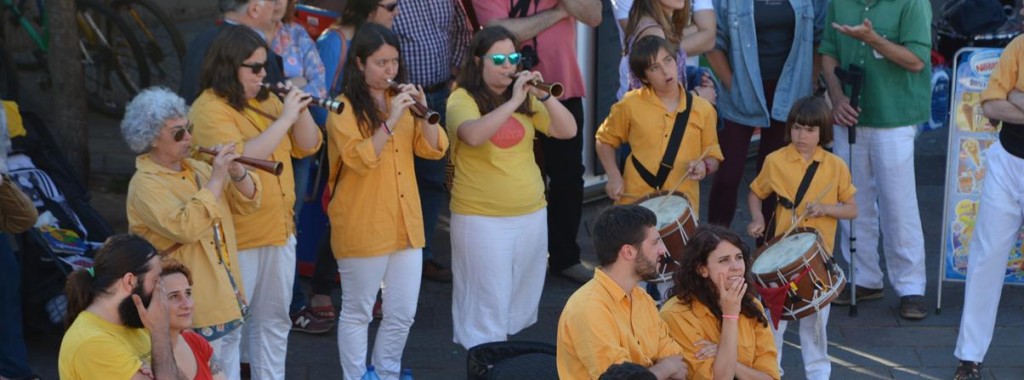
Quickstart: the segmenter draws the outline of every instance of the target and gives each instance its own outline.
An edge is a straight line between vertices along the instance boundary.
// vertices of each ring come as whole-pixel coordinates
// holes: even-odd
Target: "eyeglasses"
[[[186,132],[190,134],[193,128],[193,123],[189,122],[185,125],[181,125],[173,127],[174,129],[173,138],[175,142],[179,142],[183,140]]]
[[[267,64],[265,61],[264,62],[252,63],[245,63],[243,62],[240,66],[249,68],[251,69],[253,74],[257,75],[266,68]]]
[[[520,52],[514,52],[509,54],[491,54],[489,55],[494,65],[499,66],[504,64],[507,59],[509,63],[513,65],[518,65],[522,56]]]
[[[388,4],[378,4],[378,8],[379,7],[383,8],[389,12],[394,12],[398,6],[398,2],[396,0],[396,2]]]

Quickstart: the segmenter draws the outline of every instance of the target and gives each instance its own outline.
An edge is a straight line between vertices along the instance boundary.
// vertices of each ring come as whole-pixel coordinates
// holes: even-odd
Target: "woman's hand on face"
[[[284,106],[281,117],[291,122],[288,124],[294,124],[298,117],[312,101],[312,96],[304,92],[296,86],[293,86],[290,81],[282,87],[288,91],[283,100]]]
[[[737,315],[740,311],[740,305],[746,290],[747,285],[743,277],[728,280],[725,273],[719,273],[719,280],[717,285],[719,296],[719,305],[724,315]]]

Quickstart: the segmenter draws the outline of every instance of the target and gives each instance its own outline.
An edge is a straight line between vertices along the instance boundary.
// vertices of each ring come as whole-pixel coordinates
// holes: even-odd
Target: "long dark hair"
[[[683,36],[683,29],[690,23],[690,13],[692,5],[692,1],[688,0],[684,8],[673,12],[671,17],[666,16],[662,4],[657,0],[636,0],[630,9],[627,24],[625,30],[625,41],[629,41],[634,38],[638,31],[639,21],[645,16],[651,17],[663,31],[666,38],[672,45],[677,47]]]
[[[511,98],[512,94],[512,84],[502,94],[494,94],[485,83],[483,77],[483,71],[485,63],[483,57],[492,46],[499,41],[510,40],[514,46],[519,46],[518,42],[514,35],[502,26],[491,26],[478,31],[471,40],[465,60],[457,78],[457,85],[465,90],[472,96],[478,107],[481,114],[487,114]],[[515,112],[531,116],[533,113],[530,101],[524,101]]]
[[[389,45],[399,51],[399,66],[395,80],[400,83],[405,83],[406,73],[405,67],[399,47],[399,41],[397,35],[389,29],[376,23],[367,23],[360,27],[353,38],[346,60],[343,75],[344,76],[342,93],[348,98],[349,106],[355,114],[358,124],[365,136],[372,135],[373,129],[380,125],[384,122],[384,118],[371,97],[364,73],[359,69],[358,65],[368,66],[367,58],[385,45]]]
[[[140,286],[145,280],[145,274],[150,268],[149,261],[157,255],[157,250],[147,241],[138,235],[126,234],[111,236],[95,255],[93,267],[89,270],[83,269],[72,272],[68,277],[65,289],[67,300],[67,314],[65,320],[65,329],[69,328],[79,314],[87,308],[97,296],[110,294],[110,287],[122,279],[125,274],[131,273],[138,277]]]
[[[382,0],[349,0],[345,6],[342,14],[332,26],[335,27],[346,25],[351,26],[357,30],[366,22],[369,16],[373,11],[377,10],[378,6]]]
[[[700,225],[685,247],[679,267],[673,275],[674,284],[673,295],[679,298],[683,303],[691,303],[697,301],[707,306],[718,319],[722,321],[722,315],[717,288],[710,278],[702,277],[699,272],[700,267],[707,266],[709,254],[717,248],[720,242],[725,241],[739,248],[744,258],[744,276],[747,287],[746,293],[741,302],[741,314],[756,319],[767,327],[767,319],[764,314],[757,306],[755,301],[756,296],[750,270],[751,265],[749,248],[744,244],[739,235],[727,228],[711,224]]]
[[[238,111],[242,111],[246,103],[244,89],[238,78],[238,68],[259,48],[263,48],[267,53],[267,65],[277,64],[274,60],[273,55],[266,42],[259,34],[247,26],[231,25],[226,25],[212,43],[203,63],[203,67],[200,79],[200,87],[204,89],[210,88],[217,95],[227,100],[228,104]],[[269,92],[262,88],[255,99],[262,101],[267,99]]]

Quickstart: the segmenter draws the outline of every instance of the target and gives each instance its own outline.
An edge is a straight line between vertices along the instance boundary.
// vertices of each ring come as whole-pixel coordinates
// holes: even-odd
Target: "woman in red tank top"
[[[175,361],[181,373],[188,378],[198,380],[222,380],[226,379],[209,343],[200,335],[191,330],[193,320],[192,279],[190,270],[181,263],[172,259],[165,259],[161,275],[166,294],[168,298],[166,305],[170,314],[170,333]]]

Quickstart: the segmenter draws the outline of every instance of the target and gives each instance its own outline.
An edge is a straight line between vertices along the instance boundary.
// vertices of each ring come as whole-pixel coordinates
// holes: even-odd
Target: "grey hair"
[[[179,118],[186,118],[188,114],[188,109],[183,99],[170,90],[164,87],[150,87],[141,92],[126,106],[124,117],[121,123],[121,131],[126,143],[132,151],[139,154],[148,152],[164,125],[169,120]]]

